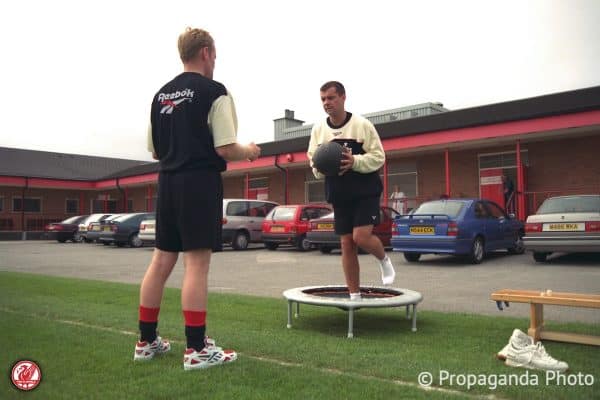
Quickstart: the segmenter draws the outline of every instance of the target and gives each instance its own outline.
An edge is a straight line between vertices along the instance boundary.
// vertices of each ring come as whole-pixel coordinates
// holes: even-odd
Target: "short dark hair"
[[[332,87],[334,87],[335,88],[338,95],[345,95],[345,89],[342,83],[341,83],[337,81],[329,81],[327,82],[321,86],[320,91],[323,92],[327,90]]]

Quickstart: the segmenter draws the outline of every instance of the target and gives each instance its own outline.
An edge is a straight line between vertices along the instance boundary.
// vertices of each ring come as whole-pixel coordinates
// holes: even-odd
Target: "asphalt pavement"
[[[600,294],[600,254],[553,255],[548,263],[536,263],[530,254],[515,255],[499,252],[489,255],[480,265],[473,265],[460,258],[430,255],[423,256],[418,263],[407,263],[402,254],[389,251],[389,254],[396,268],[397,277],[393,287],[411,289],[422,293],[424,298],[417,308],[436,311],[473,313],[500,316],[529,317],[529,307],[525,304],[511,304],[510,308],[501,312],[489,298],[494,290],[506,288],[562,291]],[[209,280],[209,291],[278,298],[282,299],[282,318],[285,318],[285,301],[281,292],[290,288],[305,286],[340,284],[344,283],[339,250],[325,256],[317,251],[303,252],[290,248],[281,247],[272,252],[259,245],[245,251],[227,250],[213,255]],[[153,248],[124,248],[81,243],[61,243],[46,241],[2,241],[0,245],[0,271],[15,271],[39,274],[139,284],[152,255]],[[600,311],[556,306],[545,306],[545,320],[562,321],[578,321],[600,324]],[[378,261],[371,255],[360,255],[361,273],[361,285],[381,285]],[[168,282],[169,287],[180,288],[183,274],[183,257],[179,256],[178,264]]]

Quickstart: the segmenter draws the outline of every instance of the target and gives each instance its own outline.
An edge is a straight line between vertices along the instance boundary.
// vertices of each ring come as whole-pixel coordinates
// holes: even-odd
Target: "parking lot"
[[[490,255],[479,265],[472,265],[458,258],[437,256],[423,256],[419,263],[407,263],[401,253],[389,253],[396,267],[397,277],[394,287],[415,290],[423,293],[424,299],[418,308],[430,310],[487,314],[498,316],[529,316],[529,306],[522,304],[512,304],[508,310],[500,312],[489,298],[491,291],[504,288],[600,293],[600,254],[556,255],[547,263],[535,263],[530,254],[514,255],[500,252]],[[285,315],[282,293],[286,289],[302,286],[340,284],[344,282],[339,251],[325,256],[317,251],[303,252],[283,247],[271,252],[259,245],[245,251],[234,251],[229,248],[213,255],[210,277],[210,291],[282,298],[282,319]],[[92,244],[59,243],[48,241],[2,241],[0,245],[0,270],[139,284],[152,255],[152,248],[122,248]],[[594,310],[560,307],[545,307],[546,320],[600,323],[600,313]],[[374,257],[361,254],[361,284],[366,285],[379,285],[380,281],[378,264]],[[167,286],[181,288],[183,266],[181,257]]]

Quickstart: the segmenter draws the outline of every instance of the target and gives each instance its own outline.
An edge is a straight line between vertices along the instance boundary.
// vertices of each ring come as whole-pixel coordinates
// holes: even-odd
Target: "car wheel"
[[[537,262],[546,262],[547,260],[547,255],[548,257],[549,253],[538,252],[534,252],[533,255],[534,260]]]
[[[484,243],[483,239],[479,236],[478,235],[473,242],[469,258],[472,264],[477,264],[481,263],[484,257]]]
[[[305,235],[304,235],[300,237],[297,242],[297,246],[298,250],[302,251],[306,251],[310,250],[311,246],[309,241],[308,240]]]
[[[83,238],[82,237],[79,233],[75,233],[73,238],[73,242],[77,242],[78,243],[82,242]]]
[[[134,248],[138,248],[143,246],[143,241],[140,239],[138,234],[134,234],[130,237],[129,242],[130,246]]]
[[[420,258],[421,254],[420,253],[404,252],[403,254],[406,261],[411,262],[418,262]]]
[[[115,242],[116,246],[119,247],[124,247],[125,245],[125,243],[121,242]]]
[[[332,252],[332,248],[330,247],[324,246],[320,246],[319,249],[322,254],[330,254]]]
[[[267,249],[272,251],[277,249],[279,244],[270,242],[264,242],[265,246]]]
[[[248,248],[249,241],[249,237],[247,233],[245,232],[241,231],[236,233],[232,241],[232,245],[233,249],[238,250],[244,250]]]
[[[525,251],[524,243],[523,242],[523,233],[519,232],[515,234],[514,244],[513,247],[507,249],[510,254],[523,254]]]

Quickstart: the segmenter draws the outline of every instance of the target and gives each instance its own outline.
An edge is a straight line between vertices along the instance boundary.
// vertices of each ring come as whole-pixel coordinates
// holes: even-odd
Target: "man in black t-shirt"
[[[183,252],[185,269],[181,298],[187,344],[183,364],[185,370],[201,369],[233,361],[237,358],[236,352],[215,346],[215,341],[205,336],[209,263],[212,252],[221,250],[221,231],[223,188],[221,174],[226,168],[226,162],[246,159],[253,161],[260,156],[260,148],[253,143],[242,145],[237,143],[237,119],[233,100],[224,85],[212,79],[215,65],[216,51],[212,37],[205,30],[188,28],[179,38],[177,47],[185,70],[161,88],[153,98],[148,136],[148,148],[156,159],[160,161],[156,215],[156,248],[140,289],[139,324],[141,336],[135,347],[134,360],[148,360],[158,354],[170,351],[170,344],[157,335],[158,317],[164,286],[176,263],[179,252]]]

